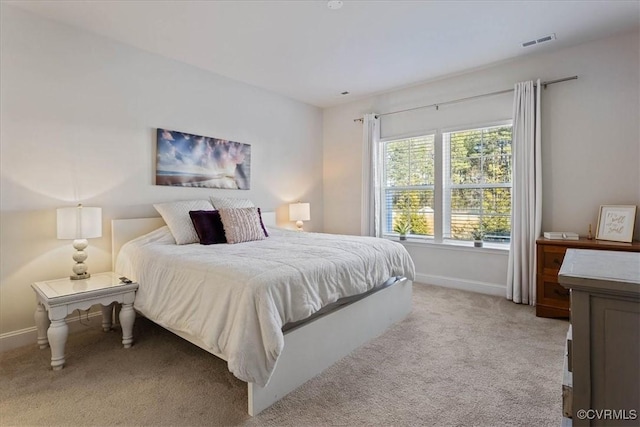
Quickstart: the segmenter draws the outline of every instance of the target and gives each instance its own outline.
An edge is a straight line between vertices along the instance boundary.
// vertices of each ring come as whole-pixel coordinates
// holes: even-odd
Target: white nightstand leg
[[[101,307],[102,313],[102,327],[104,332],[107,332],[111,330],[112,324],[113,304],[110,304],[106,306],[102,305]]]
[[[121,310],[119,314],[119,318],[122,330],[123,337],[122,342],[125,348],[130,348],[132,344],[133,340],[133,327],[135,319],[135,312],[133,309],[133,303],[123,303]]]
[[[46,348],[49,344],[47,336],[47,330],[49,327],[50,323],[47,312],[42,304],[38,303],[34,316],[35,321],[37,330],[37,343],[40,349]]]
[[[121,309],[121,304],[119,303],[114,303],[114,324],[117,323],[119,324],[119,316]]]
[[[51,365],[54,370],[59,370],[63,368],[65,363],[64,351],[66,342],[68,335],[68,327],[64,318],[60,320],[52,319],[47,334],[51,351]]]

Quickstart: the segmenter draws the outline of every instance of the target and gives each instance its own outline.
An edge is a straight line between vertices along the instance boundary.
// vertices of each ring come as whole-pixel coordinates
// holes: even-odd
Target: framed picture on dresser
[[[636,209],[636,205],[601,205],[599,213],[596,234],[596,239],[601,240],[624,242],[632,242],[635,221]]]

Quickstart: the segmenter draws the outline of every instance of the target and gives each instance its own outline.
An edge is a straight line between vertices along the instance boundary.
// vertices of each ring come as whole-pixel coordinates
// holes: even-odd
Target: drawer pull
[[[552,291],[556,294],[560,296],[568,296],[570,295],[569,290],[565,289],[558,289],[556,288]]]

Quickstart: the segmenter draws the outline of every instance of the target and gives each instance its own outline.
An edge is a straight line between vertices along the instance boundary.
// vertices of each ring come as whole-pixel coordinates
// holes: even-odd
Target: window
[[[429,236],[434,237],[434,134],[421,137],[390,141],[383,144],[383,195],[382,199],[383,219],[383,233],[393,233],[401,224],[409,223],[412,235]]]
[[[486,241],[510,241],[511,203],[511,125],[507,125],[443,133],[445,164],[444,170],[445,210],[443,236],[447,238],[467,240],[471,238],[471,232],[475,229],[483,230]]]
[[[381,212],[383,234],[394,235],[400,224],[409,223],[412,237],[434,238],[437,242],[445,239],[470,240],[473,229],[483,229],[487,241],[508,242],[510,238],[511,192],[511,124],[445,132],[438,131],[423,136],[385,141],[381,145],[381,191],[382,195]],[[441,152],[440,161],[436,162],[436,152]]]

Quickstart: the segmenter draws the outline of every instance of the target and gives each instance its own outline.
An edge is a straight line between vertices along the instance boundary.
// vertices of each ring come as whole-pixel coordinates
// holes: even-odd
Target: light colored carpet
[[[103,333],[96,318],[92,319],[92,326],[70,336],[66,347],[67,367],[54,373],[49,367],[50,350],[40,350],[34,345],[0,354],[0,426],[45,425],[149,425],[194,426],[199,425],[302,426],[306,425],[553,426],[560,424],[562,364],[567,321],[537,318],[532,307],[516,305],[501,298],[414,283],[413,311],[408,318],[333,366],[254,418],[246,414],[246,385],[228,372],[224,362],[141,317],[136,320],[134,346],[128,350],[121,348],[119,330]]]

